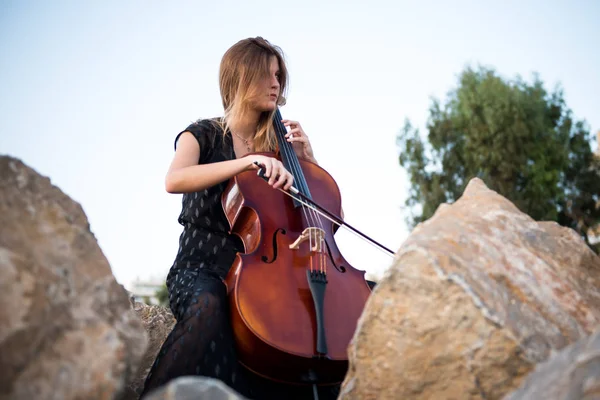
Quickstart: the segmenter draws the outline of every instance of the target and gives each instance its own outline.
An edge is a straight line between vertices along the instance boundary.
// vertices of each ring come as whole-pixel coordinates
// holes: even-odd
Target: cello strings
[[[292,144],[286,141],[284,136],[281,142],[283,143],[282,150],[285,154],[289,164],[290,171],[298,182],[297,184],[301,191],[304,187],[306,193],[308,193],[306,182],[302,179],[303,175],[294,152]],[[306,207],[302,204],[302,210],[304,217],[308,224],[314,226],[315,217],[314,212],[307,211]],[[279,132],[288,132],[281,121],[281,116],[278,109],[276,122],[279,128]],[[313,245],[313,236],[309,231],[309,252],[312,252]],[[310,271],[314,272],[313,259],[312,254],[310,257]]]
[[[376,245],[370,241],[369,241],[359,234],[355,232],[347,227],[342,223],[336,221],[332,218],[305,201],[299,197],[295,196],[295,195],[280,188],[277,189],[287,195],[296,200],[305,206],[312,209],[317,213],[330,221],[334,224],[340,227],[345,229],[371,245],[377,248],[385,254],[391,257],[395,257],[395,253],[390,250],[382,248],[380,245]]]
[[[287,151],[292,155],[288,158],[290,161],[291,167],[294,171],[294,175],[298,180],[298,186],[306,191],[305,195],[309,195],[309,189],[297,157],[295,156],[292,143],[286,142]],[[324,228],[322,221],[314,210],[315,209],[309,208],[310,219],[307,218],[312,226],[317,227],[323,232]],[[315,240],[319,240],[319,248],[322,249],[324,240],[320,234]],[[310,235],[310,241],[311,249],[313,246],[313,235]],[[284,125],[281,121],[281,116],[279,113],[278,118],[279,124]],[[323,265],[321,261],[321,270],[323,269]],[[285,126],[283,126],[284,132],[285,130]],[[303,209],[305,209],[304,204],[303,205]]]
[[[294,178],[298,180],[299,188],[306,187],[303,183],[301,179],[302,176],[301,171],[298,171],[297,166],[293,163],[294,159],[293,148],[291,148],[291,144],[286,141],[284,135],[282,138],[283,132],[287,132],[286,128],[281,121],[281,115],[278,108],[277,111],[275,121],[279,129],[278,131],[280,138],[281,148],[280,150],[285,154],[285,158],[289,161],[289,167]],[[305,208],[303,206],[303,213],[306,220],[311,223],[310,219],[306,212]]]
[[[292,143],[288,142],[285,137],[281,138],[282,146],[281,150],[285,153],[287,160],[289,160],[289,166],[293,175],[298,181],[299,188],[304,189],[307,195],[308,191],[308,187],[303,175],[302,170],[297,157],[295,156]],[[319,227],[323,231],[322,222],[317,213],[312,208],[308,208],[308,213],[303,201],[302,203],[302,211],[307,222],[314,227]],[[313,238],[313,234],[309,232],[309,248],[311,253],[313,248],[318,244],[313,242],[315,240],[319,240],[317,250],[322,249],[318,252],[322,254],[323,242],[322,234],[317,238]],[[287,131],[283,123],[279,110],[277,108],[275,122],[279,129],[280,136]],[[318,260],[319,268],[323,273],[324,267],[321,255]],[[312,254],[311,257],[311,271],[313,271],[312,260]]]

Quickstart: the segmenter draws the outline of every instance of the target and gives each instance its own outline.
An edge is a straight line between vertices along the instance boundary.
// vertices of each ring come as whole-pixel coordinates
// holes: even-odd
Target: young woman
[[[170,193],[183,193],[182,210],[178,220],[183,226],[178,253],[167,277],[170,307],[177,322],[158,355],[145,382],[144,394],[174,378],[185,375],[198,375],[216,378],[250,399],[313,399],[312,387],[287,386],[257,377],[239,365],[235,353],[224,280],[237,252],[244,250],[238,237],[228,233],[228,224],[219,200],[230,178],[244,171],[256,168],[255,161],[263,165],[270,185],[274,188],[288,189],[293,183],[293,177],[277,159],[260,155],[247,155],[252,152],[273,151],[277,145],[271,120],[278,105],[283,104],[287,80],[287,72],[281,50],[260,37],[242,40],[230,48],[222,58],[220,69],[220,88],[224,112],[224,117],[197,121],[178,134],[175,140],[175,154],[166,177],[166,190]],[[287,137],[298,156],[316,163],[309,139],[298,122],[284,119],[283,124],[290,128]],[[336,398],[339,388],[320,388],[319,399]]]

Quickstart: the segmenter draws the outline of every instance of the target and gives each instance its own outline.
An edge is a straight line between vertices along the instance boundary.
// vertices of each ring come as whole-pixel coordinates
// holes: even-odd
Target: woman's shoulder
[[[213,148],[223,141],[222,134],[223,130],[221,126],[222,122],[222,118],[218,117],[212,118],[204,118],[198,119],[190,124],[176,135],[174,146],[177,150],[177,143],[181,135],[186,132],[190,132],[195,138],[201,150],[203,157],[209,157],[209,149]]]
[[[213,134],[222,132],[222,117],[214,117],[212,118],[201,118],[189,124],[182,132],[188,131],[196,135],[196,134],[200,133],[213,135]]]

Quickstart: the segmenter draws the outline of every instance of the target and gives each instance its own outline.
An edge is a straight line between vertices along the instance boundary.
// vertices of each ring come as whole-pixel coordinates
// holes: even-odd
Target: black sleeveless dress
[[[183,228],[179,241],[179,250],[166,279],[170,307],[177,321],[172,331],[166,339],[147,377],[142,395],[178,376],[200,375],[218,379],[249,399],[313,399],[312,387],[279,384],[257,376],[240,365],[236,357],[225,286],[222,280],[227,274],[238,251],[243,251],[243,246],[238,237],[228,233],[229,226],[221,206],[220,199],[228,180],[202,191],[184,194],[182,200],[182,209],[178,219]],[[200,149],[199,165],[235,159],[231,135],[224,135],[214,119],[197,121],[178,134],[175,143],[183,132],[191,132],[199,143]],[[319,388],[319,399],[336,399],[339,392],[339,386]]]

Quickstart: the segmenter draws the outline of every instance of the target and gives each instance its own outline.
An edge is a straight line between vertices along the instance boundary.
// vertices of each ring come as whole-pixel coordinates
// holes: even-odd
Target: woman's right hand
[[[260,169],[254,162],[258,162],[265,170],[265,175],[268,179],[268,184],[272,186],[275,189],[281,188],[283,185],[283,189],[287,191],[292,186],[294,179],[293,175],[285,169],[284,165],[278,160],[272,157],[255,154],[251,154],[243,157],[249,161],[250,168],[255,169]]]

